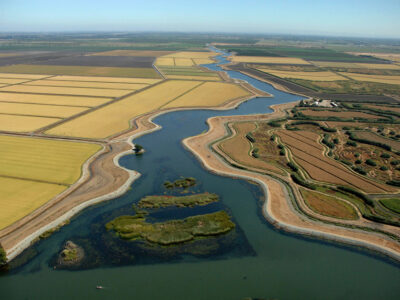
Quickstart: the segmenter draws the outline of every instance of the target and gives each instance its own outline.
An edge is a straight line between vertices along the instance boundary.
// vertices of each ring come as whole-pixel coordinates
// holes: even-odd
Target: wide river
[[[40,242],[26,252],[25,256],[35,252],[35,256],[20,267],[0,276],[0,291],[2,299],[188,299],[194,300],[199,299],[242,299],[246,297],[275,299],[400,299],[400,269],[398,264],[362,249],[314,240],[280,232],[271,227],[261,214],[262,192],[260,188],[245,181],[218,176],[207,172],[192,154],[183,148],[181,142],[184,138],[198,134],[207,129],[206,120],[210,117],[218,115],[238,115],[270,112],[268,105],[296,101],[300,97],[276,90],[270,85],[256,80],[237,72],[229,71],[230,77],[245,80],[258,88],[275,95],[271,98],[257,98],[241,104],[237,109],[225,111],[197,110],[174,112],[158,116],[155,121],[162,129],[134,140],[145,147],[146,153],[140,157],[131,155],[121,158],[120,163],[128,168],[139,171],[142,175],[123,196],[87,209],[71,220],[70,224],[47,239]],[[135,258],[120,263],[105,252],[107,240],[101,238],[112,233],[104,233],[104,224],[118,215],[132,213],[130,205],[146,195],[164,193],[162,183],[166,180],[173,180],[181,176],[193,176],[199,181],[195,191],[206,191],[216,193],[221,196],[221,204],[215,204],[199,209],[178,209],[153,214],[155,219],[168,219],[173,215],[180,218],[193,214],[206,212],[224,208],[232,215],[237,227],[237,238],[212,255],[196,256],[185,254],[164,258],[159,256],[153,259],[148,252],[132,248]],[[77,241],[85,241],[100,253],[97,267],[72,271],[52,269],[52,261],[65,241],[70,239]],[[221,70],[217,64],[207,65],[212,70]],[[115,241],[122,246],[135,243],[123,241]],[[218,57],[221,63],[227,62],[222,55]],[[97,285],[105,286],[103,290],[96,290]]]

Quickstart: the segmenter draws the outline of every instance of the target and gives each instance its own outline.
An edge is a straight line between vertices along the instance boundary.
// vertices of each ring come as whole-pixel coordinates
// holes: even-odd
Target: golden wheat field
[[[48,77],[50,75],[46,75],[30,74],[6,73],[0,73],[0,78],[8,78],[25,79],[40,79]]]
[[[45,117],[28,116],[12,115],[0,114],[0,131],[19,132],[30,132],[41,128],[60,120],[61,119]]]
[[[46,132],[47,134],[56,135],[81,137],[92,138],[104,138],[130,128],[130,120],[140,115],[148,113],[155,110],[202,83],[199,81],[183,81],[171,80],[162,83],[153,87],[114,103],[65,123],[51,129]]]
[[[175,61],[173,57],[161,57],[157,58],[157,59],[155,63],[155,65],[164,66],[175,66]]]
[[[175,62],[175,65],[178,66],[193,66],[194,64],[193,60],[190,58],[174,58]]]
[[[192,51],[194,52],[186,51],[181,51],[183,52],[179,52],[168,54],[162,57],[186,58],[208,58],[217,55],[217,53],[215,52],[208,52],[210,51],[204,52],[198,52]]]
[[[13,86],[4,87],[0,88],[0,92],[3,91],[9,92],[32,93],[54,94],[63,95],[91,96],[106,97],[120,97],[129,93],[133,91],[129,90],[119,90],[107,89],[85,88],[61,87],[40,86],[22,85],[17,85]]]
[[[48,80],[67,81],[77,81],[82,82],[86,81],[91,82],[100,82],[121,83],[135,83],[152,84],[156,83],[160,81],[160,79],[142,78],[133,78],[115,77],[111,77],[89,76],[79,76],[59,75],[61,76],[56,76],[49,78],[48,79]]]
[[[196,65],[207,64],[211,64],[215,62],[216,61],[211,60],[213,59],[205,58],[193,58],[194,61]]]
[[[0,83],[3,84],[17,84],[29,81],[31,79],[23,79],[7,78],[0,78]]]
[[[19,73],[38,74],[61,75],[86,76],[98,76],[121,77],[130,77],[153,78],[160,78],[159,74],[152,68],[141,68],[119,67],[110,67],[88,66],[52,65],[38,65],[18,64],[14,64],[16,65],[0,66],[0,72],[7,73]]]
[[[47,95],[29,94],[0,92],[0,102],[5,102],[28,103],[33,103],[54,105],[75,106],[92,107],[97,106],[103,104],[112,100],[113,99],[89,97],[69,96]]]
[[[380,75],[370,75],[354,73],[341,72],[340,74],[350,77],[352,79],[359,81],[364,81],[382,83],[389,84],[393,84],[397,85],[400,84],[400,76]]]
[[[200,76],[182,75],[167,75],[165,76],[169,79],[174,79],[191,80],[196,80],[213,81],[221,81],[221,78],[218,76]]]
[[[98,82],[85,82],[73,81],[51,80],[39,80],[33,81],[26,83],[26,85],[48,86],[71,87],[78,87],[95,88],[116,89],[137,90],[148,86],[148,84],[142,83],[120,83]]]
[[[101,149],[102,147],[97,144],[37,138],[8,136],[0,136],[0,176],[20,178],[68,185],[72,184],[80,178],[82,165],[86,160]]]
[[[243,97],[250,96],[250,93],[239,86],[234,84],[217,82],[205,82],[194,89],[166,105],[162,108],[188,107],[186,106],[203,106],[207,107],[212,106],[218,106],[230,100],[231,100]]]
[[[12,224],[35,210],[66,189],[67,186],[42,182],[2,177],[0,175],[0,204],[2,208],[0,211],[0,230]]]
[[[92,56],[155,56],[155,57],[164,55],[172,53],[169,51],[147,50],[110,50],[112,51],[108,51],[95,53],[89,54]]]
[[[357,68],[378,69],[382,69],[395,70],[400,69],[400,66],[398,66],[394,64],[382,64],[362,63],[354,63],[338,62],[318,61],[311,61],[311,63],[317,66],[322,67],[344,68]]]
[[[338,75],[332,72],[326,71],[308,72],[286,71],[282,71],[265,68],[261,68],[257,70],[259,70],[263,72],[271,74],[278,77],[285,78],[291,78],[308,80],[317,81],[330,81],[347,80],[347,78]]]
[[[25,115],[51,117],[65,118],[83,112],[89,108],[83,107],[74,107],[66,106],[34,104],[16,103],[12,103],[0,102],[0,112],[3,114],[12,114]]]
[[[284,57],[278,57],[256,56],[233,56],[232,59],[233,62],[257,63],[279,64],[296,64],[307,65],[310,63],[300,58]]]

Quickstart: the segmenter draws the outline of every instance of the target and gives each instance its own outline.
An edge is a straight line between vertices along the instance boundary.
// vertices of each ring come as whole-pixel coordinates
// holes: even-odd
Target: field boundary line
[[[0,99],[0,103],[20,104],[38,105],[51,106],[57,106],[68,107],[85,108],[91,108],[95,106],[88,106],[80,105],[82,106],[74,105],[56,104],[37,103],[35,102],[19,102],[3,100]]]
[[[133,95],[134,95],[151,88],[167,81],[160,81],[152,85],[146,87],[140,90],[132,91],[133,92],[127,94],[120,97],[115,98],[112,100],[107,102],[100,105],[84,111],[68,118],[63,119],[58,122],[53,123],[46,126],[33,131],[33,133],[43,133],[43,132],[75,119],[84,115],[95,111],[122,100]],[[110,97],[107,98],[110,99]]]
[[[49,116],[34,115],[26,114],[10,113],[6,113],[0,112],[0,115],[4,115],[17,116],[36,117],[41,118],[46,118],[59,119],[63,119],[63,117]]]
[[[204,84],[206,83],[204,82],[200,82],[199,84],[193,87],[181,94],[169,101],[165,103],[157,109],[161,109],[167,105],[177,100],[181,97],[194,90]],[[191,80],[194,81],[196,80]]]
[[[44,180],[29,178],[15,176],[11,176],[2,174],[0,174],[0,177],[14,179],[29,181],[36,182],[52,184],[65,186],[69,187],[71,184],[56,182],[55,182]]]

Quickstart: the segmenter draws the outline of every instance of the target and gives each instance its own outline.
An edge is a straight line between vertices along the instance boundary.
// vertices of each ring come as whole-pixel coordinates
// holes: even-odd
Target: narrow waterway
[[[273,98],[257,98],[243,103],[236,109],[225,111],[202,110],[173,112],[159,116],[154,120],[162,129],[134,140],[146,149],[146,153],[139,157],[131,155],[121,158],[120,163],[126,167],[139,171],[142,175],[125,195],[111,201],[89,208],[71,220],[70,224],[46,240],[42,241],[27,251],[21,258],[35,256],[22,266],[0,277],[0,289],[3,299],[208,299],[241,299],[248,297],[271,299],[400,299],[400,269],[394,263],[362,249],[338,246],[333,244],[290,235],[277,231],[266,222],[261,213],[262,191],[256,186],[245,181],[218,176],[207,172],[193,156],[182,147],[181,140],[207,130],[206,119],[218,115],[238,115],[270,112],[269,105],[299,100],[297,96],[275,90],[272,86],[234,71],[228,71],[229,77],[245,80],[257,88],[273,94]],[[136,248],[135,243],[112,239],[104,229],[104,224],[119,215],[133,213],[131,205],[145,195],[165,193],[162,183],[166,180],[173,180],[181,176],[195,177],[199,183],[193,188],[194,192],[211,192],[220,195],[221,203],[195,209],[169,210],[152,214],[155,221],[224,209],[231,214],[237,226],[236,234],[220,240],[218,249],[209,255],[196,255],[191,251],[170,253],[166,256],[148,249]],[[94,252],[91,269],[71,271],[52,270],[52,261],[64,242],[69,239],[80,242]],[[132,256],[121,255],[119,260],[115,258],[117,250],[132,251]],[[220,70],[217,64],[207,65],[210,69]],[[222,52],[219,63],[226,63]],[[96,285],[102,285],[106,289],[96,290]]]

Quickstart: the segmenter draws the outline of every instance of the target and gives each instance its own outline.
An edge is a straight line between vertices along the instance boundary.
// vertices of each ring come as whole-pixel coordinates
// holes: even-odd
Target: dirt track
[[[263,211],[266,218],[275,226],[281,229],[288,231],[340,242],[358,245],[383,253],[395,259],[400,260],[400,244],[394,240],[382,234],[373,232],[368,232],[358,229],[350,229],[312,220],[308,218],[296,211],[285,187],[282,182],[269,176],[259,173],[252,172],[230,166],[211,150],[209,146],[213,142],[222,138],[227,135],[225,124],[235,121],[250,121],[255,116],[235,116],[233,117],[217,117],[209,119],[208,123],[210,127],[209,131],[198,136],[185,139],[184,144],[189,150],[193,152],[208,170],[221,175],[248,179],[259,183],[264,189],[268,200],[264,202]],[[348,222],[349,224],[359,225],[370,227],[372,224],[377,229],[385,230],[399,236],[400,234],[400,229],[392,226],[377,224],[373,224],[366,220],[361,219],[358,223],[355,221]],[[278,106],[274,117],[278,117],[282,116],[282,106]],[[270,118],[271,114],[264,116],[260,116],[256,119]],[[298,200],[298,205],[305,206],[303,202]],[[320,218],[326,222],[330,218]],[[297,198],[298,194],[293,190]],[[307,210],[307,213],[313,213]],[[211,147],[216,150],[215,146]]]

